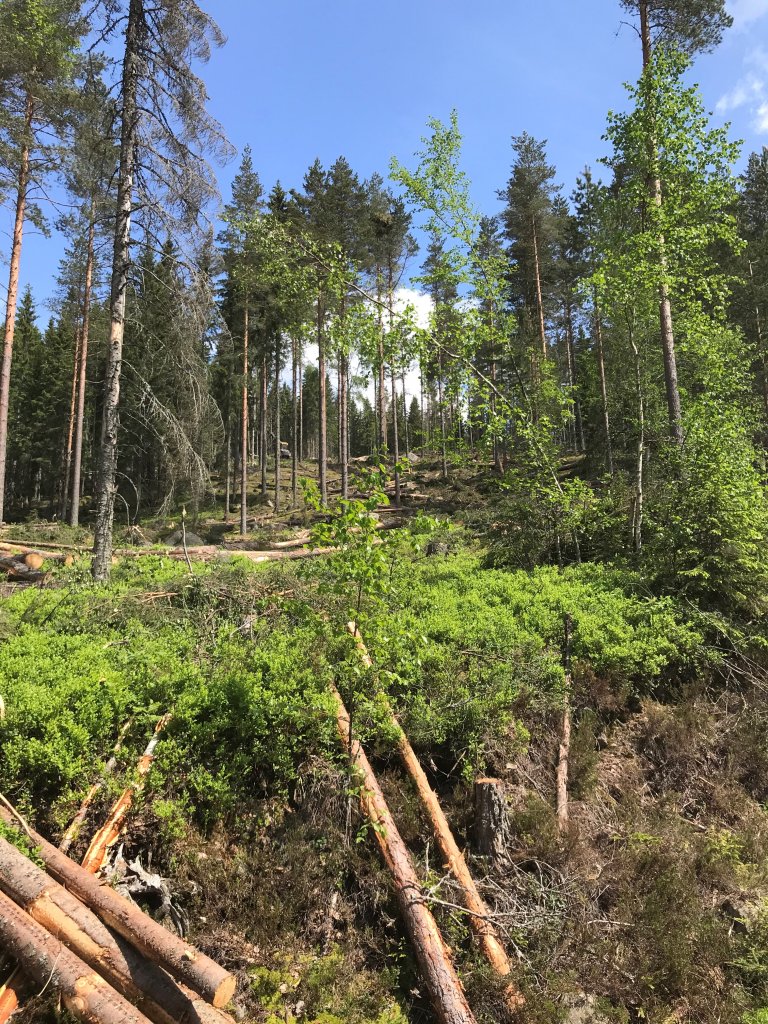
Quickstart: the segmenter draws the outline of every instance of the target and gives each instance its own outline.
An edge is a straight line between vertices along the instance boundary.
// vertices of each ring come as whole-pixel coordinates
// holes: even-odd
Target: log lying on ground
[[[145,780],[154,759],[155,751],[160,735],[170,720],[171,715],[165,715],[157,723],[153,735],[137,765],[137,780],[130,786],[126,788],[112,807],[106,821],[93,837],[81,865],[91,873],[98,873],[105,864],[110,848],[115,845],[121,835],[126,817],[132,805],[134,796],[143,790]]]
[[[46,578],[46,573],[39,571],[45,559],[37,553],[29,553],[25,555],[0,557],[0,572],[4,573],[9,580],[34,583],[40,582]]]
[[[460,887],[462,901],[469,915],[469,923],[486,959],[496,973],[505,978],[511,975],[512,965],[492,923],[490,911],[479,892],[456,841],[441,805],[406,735],[393,712],[390,711],[391,720],[398,733],[398,751],[404,767],[416,786],[420,801],[431,823],[435,837],[445,860],[448,869]],[[349,622],[347,628],[354,639],[361,659],[368,669],[374,667],[355,622]],[[525,1005],[525,998],[516,986],[510,983],[504,993],[508,1008],[514,1012]]]
[[[75,816],[66,831],[59,845],[59,849],[64,853],[68,853],[71,846],[77,837],[93,800],[104,784],[105,779],[113,772],[117,762],[117,755],[121,748],[124,737],[132,722],[130,719],[122,727],[114,747],[112,755],[106,763],[100,779],[90,787]]]
[[[161,969],[143,959],[123,940],[117,939],[102,922],[85,905],[0,836],[0,889],[52,935],[98,972],[122,995],[138,1006],[145,1015],[156,1024],[177,1024],[182,1021],[197,1022],[201,1024],[232,1024],[227,1015],[209,1005],[188,989],[183,990]]]
[[[109,926],[152,962],[164,968],[175,978],[196,991],[215,1007],[222,1007],[233,997],[237,980],[218,964],[147,916],[134,904],[67,857],[35,831],[30,829],[29,836],[50,875],[73,894]],[[0,819],[13,827],[18,828],[18,820],[5,806],[0,806]]]
[[[51,986],[60,993],[66,1007],[76,1018],[89,1024],[148,1024],[147,1018],[118,993],[98,974],[22,910],[8,897],[0,892],[0,944],[11,953],[32,981],[41,989]]]
[[[352,764],[362,777],[361,803],[363,811],[373,824],[373,830],[385,861],[392,875],[400,909],[437,1017],[441,1024],[474,1024],[475,1020],[438,927],[424,900],[422,888],[407,849],[396,827],[366,755],[358,741],[352,737],[349,715],[336,688],[331,689],[336,703],[337,727],[340,739],[349,753]]]
[[[0,1024],[7,1024],[20,1005],[28,987],[28,982],[18,968],[17,966],[7,980],[0,988]]]

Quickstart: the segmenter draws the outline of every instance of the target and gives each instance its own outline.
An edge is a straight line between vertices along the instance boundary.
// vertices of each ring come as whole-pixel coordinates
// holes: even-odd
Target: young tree
[[[92,571],[95,581],[107,580],[110,572],[118,455],[120,386],[129,269],[131,265],[131,221],[135,203],[139,207],[146,232],[157,238],[158,222],[177,231],[194,227],[203,208],[216,194],[216,185],[203,155],[207,150],[222,153],[224,146],[221,130],[205,111],[207,96],[203,82],[191,71],[190,60],[207,61],[212,43],[219,45],[224,41],[217,27],[193,0],[178,0],[159,6],[144,0],[122,0],[113,24],[124,28],[124,51],[118,101],[120,116],[120,146],[110,304],[111,326],[105,378],[102,435],[98,462],[97,505]]]
[[[80,3],[73,0],[7,0],[0,7],[0,170],[2,185],[6,185],[8,176],[15,178],[15,212],[9,266],[9,280],[6,303],[2,362],[0,366],[0,522],[3,522],[10,383],[24,223],[29,218],[42,225],[40,211],[31,204],[34,190],[43,184],[54,168],[58,145],[68,128],[75,99],[74,83],[80,66],[78,49],[85,26],[80,17]]]
[[[637,13],[643,60],[643,80],[650,78],[654,44],[659,42],[690,54],[711,49],[718,44],[723,32],[733,21],[725,10],[725,0],[620,0],[624,9]],[[667,245],[664,235],[659,233],[656,240],[656,249],[659,266],[659,307],[661,344],[664,357],[664,371],[671,438],[679,444],[683,442],[681,402],[677,376],[677,365],[672,308],[666,276]],[[658,164],[657,111],[648,103],[644,142],[647,152],[647,181],[653,206],[660,212],[665,200],[664,187]],[[648,92],[648,100],[653,96],[652,87]]]

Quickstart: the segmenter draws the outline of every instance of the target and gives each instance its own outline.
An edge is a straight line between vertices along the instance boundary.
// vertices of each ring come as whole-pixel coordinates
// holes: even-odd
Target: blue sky
[[[585,163],[595,167],[606,146],[601,140],[607,109],[624,106],[623,82],[640,74],[640,47],[635,30],[624,23],[618,0],[439,0],[391,0],[377,5],[349,0],[258,2],[251,0],[199,0],[229,38],[202,71],[211,96],[210,109],[239,151],[249,142],[265,188],[279,178],[286,188],[299,186],[305,170],[317,156],[327,165],[343,154],[362,177],[387,171],[392,154],[408,164],[430,116],[445,118],[455,106],[465,139],[464,164],[472,182],[475,201],[486,213],[498,210],[495,191],[505,183],[511,163],[511,136],[525,131],[548,141],[548,152],[568,193]],[[732,120],[734,136],[745,139],[745,154],[768,143],[768,0],[734,0],[729,5],[736,23],[716,52],[699,58],[692,74],[717,122]],[[23,258],[22,284],[32,283],[42,320],[61,250],[60,238],[44,239],[28,230]],[[238,159],[218,173],[225,201]],[[3,243],[8,239],[8,210],[0,218]],[[4,297],[6,270],[3,266],[0,296]]]

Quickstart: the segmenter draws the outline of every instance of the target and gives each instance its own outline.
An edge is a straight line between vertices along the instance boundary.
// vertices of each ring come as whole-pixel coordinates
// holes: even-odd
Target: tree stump
[[[490,858],[495,864],[501,862],[508,856],[507,839],[509,830],[504,783],[499,779],[483,777],[475,780],[474,789],[474,838],[477,851],[480,855]]]

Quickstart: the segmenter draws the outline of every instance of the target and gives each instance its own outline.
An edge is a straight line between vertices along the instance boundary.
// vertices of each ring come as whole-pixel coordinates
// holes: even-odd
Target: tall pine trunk
[[[5,485],[7,451],[10,380],[14,340],[20,264],[30,165],[30,141],[35,103],[29,93],[26,98],[24,123],[18,179],[16,205],[9,274],[9,281],[6,306],[5,329],[2,362],[0,369],[0,524],[4,521]]]
[[[574,339],[573,320],[571,301],[569,297],[565,304],[566,320],[566,344],[570,382],[573,394],[574,410],[574,422],[577,450],[582,453],[586,451],[581,405],[578,393],[578,371]]]
[[[672,310],[667,281],[667,261],[664,235],[660,231],[658,238],[660,271],[659,298],[660,331],[664,365],[665,384],[671,439],[679,445],[683,444],[682,414],[677,372]],[[652,169],[651,180],[651,198],[654,206],[660,211],[663,205],[662,186],[658,171],[658,144],[655,135],[651,135],[647,141]],[[652,46],[648,5],[647,0],[640,3],[641,36],[643,56],[643,72],[647,71],[652,59]]]
[[[394,507],[399,508],[401,503],[401,485],[400,474],[398,466],[399,462],[399,436],[398,423],[397,380],[394,368],[391,368],[391,385],[392,407],[393,429],[393,458],[395,493]]]
[[[291,480],[292,504],[295,509],[298,503],[298,468],[300,440],[299,435],[299,404],[298,400],[299,382],[299,364],[298,355],[299,341],[294,338],[292,342],[292,441]]]
[[[280,378],[281,360],[280,337],[278,333],[275,344],[274,400],[275,410],[274,418],[275,430],[275,444],[274,448],[275,456],[274,485],[274,512],[279,513],[281,506],[280,488],[281,484],[281,420],[280,397]]]
[[[259,439],[260,489],[262,498],[266,498],[268,490],[267,485],[268,455],[268,365],[266,349],[262,355],[260,373],[260,424]]]
[[[319,412],[318,435],[318,481],[322,507],[328,506],[327,474],[327,398],[326,375],[326,359],[324,335],[324,298],[321,291],[318,297],[317,312],[318,369],[319,377]]]
[[[593,293],[595,326],[595,338],[597,345],[598,367],[600,383],[604,426],[606,445],[606,460],[609,473],[612,477],[615,473],[612,446],[606,372],[602,328],[602,319],[596,291]]]
[[[97,506],[92,567],[92,575],[96,581],[107,581],[111,569],[112,537],[116,491],[120,385],[127,291],[130,265],[130,230],[136,142],[139,116],[137,97],[140,68],[139,48],[143,11],[142,0],[130,0],[122,77],[122,117],[119,172],[110,305],[111,318],[104,391],[103,416],[96,493]]]
[[[79,521],[85,405],[87,378],[87,364],[89,344],[90,317],[95,245],[95,201],[91,205],[88,238],[80,347],[78,393],[72,460],[72,472],[71,501],[69,515],[69,526],[78,527]]]
[[[537,313],[539,338],[543,359],[546,360],[548,355],[543,300],[539,251],[538,238],[535,217],[532,217],[532,235],[534,259],[535,281],[537,301]]]
[[[62,467],[61,471],[58,514],[60,523],[67,519],[67,514],[69,506],[71,472],[76,414],[77,408],[77,394],[82,338],[82,323],[78,321],[75,332],[74,354],[70,396],[70,409],[67,436]]]
[[[249,323],[248,300],[246,295],[243,317],[243,339],[242,370],[243,378],[241,400],[241,483],[240,532],[244,536],[247,532],[247,499],[248,465],[249,417],[249,390],[248,386],[249,376],[249,337]]]

